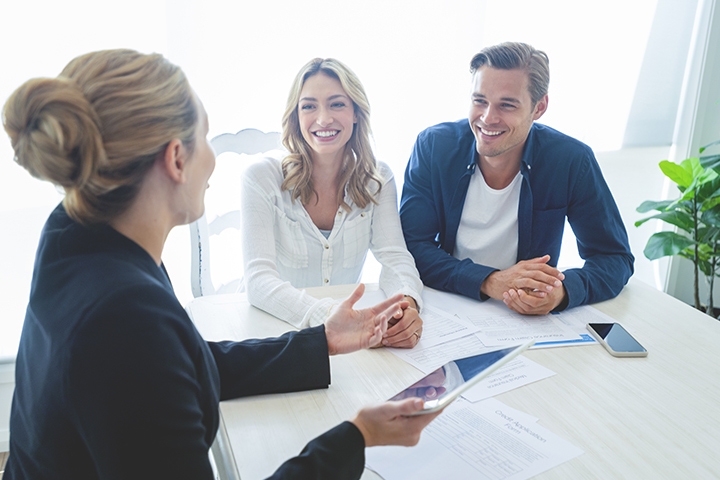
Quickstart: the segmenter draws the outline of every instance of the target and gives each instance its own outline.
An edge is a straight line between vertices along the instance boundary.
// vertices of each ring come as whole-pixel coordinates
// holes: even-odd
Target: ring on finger
[[[420,336],[418,332],[416,330],[414,333],[413,331],[413,336],[414,334],[417,338],[417,342],[418,341],[420,340]]]

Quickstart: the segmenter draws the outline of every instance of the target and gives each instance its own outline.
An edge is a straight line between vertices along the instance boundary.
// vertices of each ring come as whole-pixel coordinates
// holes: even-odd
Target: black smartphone
[[[647,350],[618,323],[588,323],[587,328],[594,338],[606,348],[611,355],[619,357],[644,357],[648,355]]]

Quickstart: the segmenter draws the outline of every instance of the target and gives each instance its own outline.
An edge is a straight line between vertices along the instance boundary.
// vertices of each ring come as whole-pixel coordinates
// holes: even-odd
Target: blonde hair
[[[321,73],[338,80],[345,91],[352,101],[356,120],[351,137],[347,144],[340,181],[340,185],[347,185],[348,196],[362,209],[371,202],[377,204],[375,197],[382,189],[382,178],[377,169],[377,162],[374,156],[370,142],[371,131],[369,122],[370,108],[366,94],[360,80],[347,66],[332,58],[323,59],[317,58],[307,63],[296,76],[290,91],[285,112],[282,121],[282,136],[283,146],[291,153],[282,160],[283,179],[282,190],[292,190],[291,197],[293,201],[299,198],[305,204],[309,203],[315,193],[311,178],[312,170],[311,149],[304,139],[299,125],[298,106],[303,85],[308,78]],[[347,211],[350,207],[344,202],[344,190],[338,192],[338,201]],[[370,187],[370,182],[375,182],[378,187],[374,192]]]
[[[172,139],[180,138],[189,150],[193,150],[198,113],[192,91],[183,72],[159,54],[146,55],[130,50],[108,50],[86,54],[72,60],[57,78],[40,78],[27,81],[10,96],[3,109],[3,123],[15,153],[15,161],[34,176],[63,188],[65,192],[63,204],[70,217],[84,225],[106,223],[127,209],[135,197],[146,174]]]

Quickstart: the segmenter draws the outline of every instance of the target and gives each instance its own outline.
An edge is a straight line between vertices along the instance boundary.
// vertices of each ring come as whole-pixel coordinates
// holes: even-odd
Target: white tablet
[[[417,382],[391,398],[389,400],[401,400],[406,398],[417,397],[424,400],[424,408],[412,415],[432,413],[445,407],[460,395],[517,356],[535,343],[533,339],[523,344],[506,347],[449,362],[426,376]]]

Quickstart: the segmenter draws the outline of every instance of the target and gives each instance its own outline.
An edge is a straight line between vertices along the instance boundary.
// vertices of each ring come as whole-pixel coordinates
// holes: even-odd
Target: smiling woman
[[[416,345],[422,333],[422,319],[417,315],[421,302],[422,284],[403,240],[396,205],[397,197],[394,179],[389,168],[376,160],[370,145],[369,103],[363,87],[356,75],[338,60],[315,58],[302,67],[291,87],[283,120],[283,142],[289,153],[280,161],[270,158],[249,167],[243,182],[243,252],[248,300],[254,305],[298,327],[306,327],[323,323],[333,311],[330,299],[316,300],[305,294],[304,287],[358,283],[367,253],[370,249],[381,264],[380,286],[388,296],[402,292],[411,305],[394,317],[383,345],[408,348]]]

